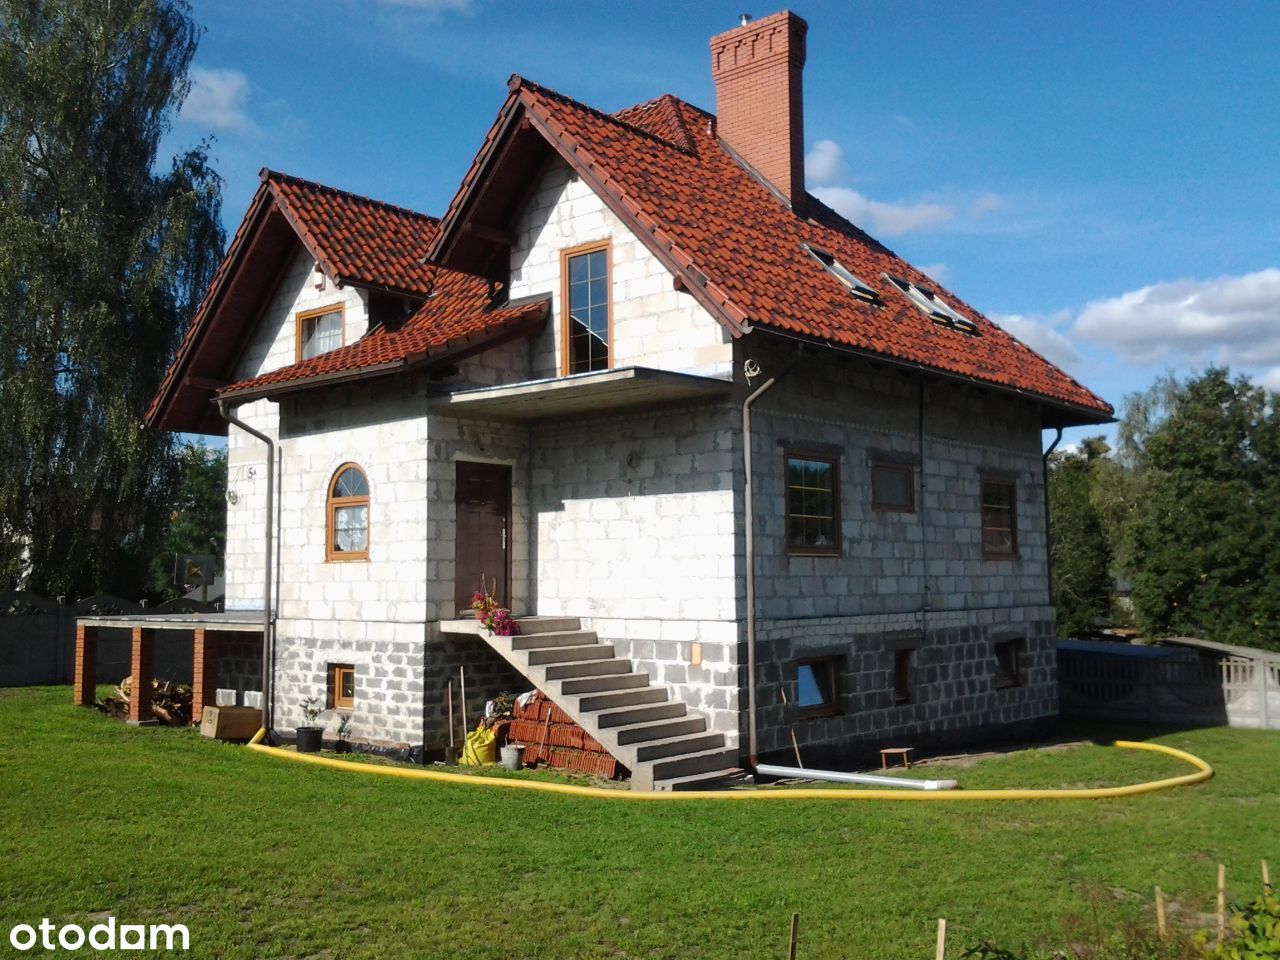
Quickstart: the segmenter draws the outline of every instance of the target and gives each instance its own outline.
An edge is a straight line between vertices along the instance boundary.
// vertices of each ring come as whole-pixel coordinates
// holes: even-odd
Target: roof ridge
[[[312,180],[265,167],[259,172],[260,180],[267,183],[277,179],[296,185],[300,185],[324,192],[410,216],[429,221],[433,224],[440,224],[440,218],[433,215]]]
[[[513,89],[526,88],[575,108],[583,110],[597,117],[665,146],[687,155],[695,155],[696,151],[692,146],[684,147],[670,141],[638,125],[630,122],[538,83],[514,73],[509,84]]]
[[[696,150],[696,144],[685,116],[685,107],[696,109],[671,93],[665,93],[658,97],[615,112],[614,119],[621,119],[624,114],[633,116],[646,115],[666,107],[670,112],[681,142],[674,145],[684,147],[691,151]]]

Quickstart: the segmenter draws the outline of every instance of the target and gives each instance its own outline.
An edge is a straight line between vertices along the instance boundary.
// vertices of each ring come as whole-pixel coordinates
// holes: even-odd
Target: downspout
[[[745,559],[746,565],[746,597],[747,615],[746,620],[749,764],[754,769],[758,764],[757,729],[755,577],[752,443],[751,422],[751,406],[794,368],[800,357],[798,349],[796,359],[780,373],[770,378],[753,391],[743,402],[742,417],[744,468]],[[744,364],[744,374],[748,380],[760,371],[755,363],[749,359]]]
[[[1050,503],[1048,481],[1048,460],[1059,444],[1062,438],[1064,428],[1060,426],[1056,428],[1055,438],[1042,456],[1042,482],[1044,494],[1044,510],[1046,553],[1046,571],[1049,590],[1047,602],[1051,607],[1053,600],[1053,574],[1052,545],[1050,531]]]
[[[273,521],[275,461],[275,441],[238,418],[231,412],[226,399],[218,399],[219,413],[226,421],[266,444],[267,450],[266,477],[267,481],[264,539],[264,588],[262,674],[262,707],[263,713],[262,728],[267,731],[271,730],[272,686],[271,668],[272,610]]]

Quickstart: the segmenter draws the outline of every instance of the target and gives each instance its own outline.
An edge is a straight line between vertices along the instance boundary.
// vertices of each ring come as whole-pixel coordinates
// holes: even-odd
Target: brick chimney
[[[789,201],[796,213],[803,216],[804,186],[804,146],[802,92],[802,72],[806,57],[807,21],[786,10],[758,20],[748,22],[711,38],[712,75],[716,90],[717,130],[720,137]]]

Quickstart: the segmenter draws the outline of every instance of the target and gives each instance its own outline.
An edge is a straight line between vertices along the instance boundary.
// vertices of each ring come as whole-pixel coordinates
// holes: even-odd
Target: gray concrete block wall
[[[1028,607],[996,611],[947,612],[923,618],[890,615],[770,621],[761,625],[758,634],[758,740],[761,756],[774,755],[789,764],[793,759],[790,736],[794,732],[807,765],[868,755],[883,746],[913,746],[920,750],[960,742],[972,736],[1051,717],[1057,714],[1057,685],[1052,607]],[[833,716],[810,717],[797,710],[797,659],[839,657],[839,698]],[[1019,684],[1009,687],[996,687],[995,641],[1012,639],[1020,645]],[[895,705],[893,698],[894,649],[914,649],[910,703]],[[783,689],[791,706],[783,706]]]

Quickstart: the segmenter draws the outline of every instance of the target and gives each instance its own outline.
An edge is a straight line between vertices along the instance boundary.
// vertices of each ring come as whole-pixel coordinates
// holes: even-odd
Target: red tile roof
[[[450,239],[460,231],[468,211],[468,192],[484,180],[485,165],[498,160],[499,126],[526,118],[685,283],[690,292],[737,336],[756,328],[825,341],[853,350],[1023,392],[1073,408],[1084,423],[1104,421],[1112,415],[1111,405],[813,197],[808,198],[807,217],[798,217],[715,137],[713,116],[669,95],[610,116],[522,78],[513,76],[508,100],[445,217],[431,256],[449,264]],[[898,276],[935,291],[979,328],[976,337],[936,325],[882,275]],[[879,307],[857,300],[801,246],[806,243],[830,253],[880,295]]]

